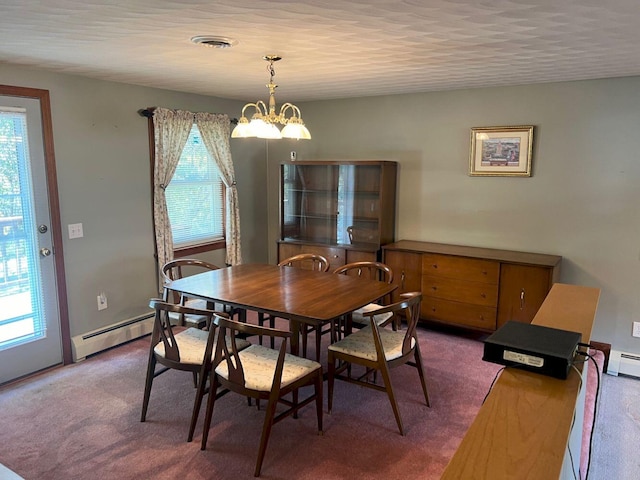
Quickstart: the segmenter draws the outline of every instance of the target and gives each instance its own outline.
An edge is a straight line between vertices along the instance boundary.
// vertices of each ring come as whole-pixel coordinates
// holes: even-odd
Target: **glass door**
[[[0,96],[0,384],[60,363],[63,358],[49,202],[42,123],[41,107],[39,99],[8,96]]]

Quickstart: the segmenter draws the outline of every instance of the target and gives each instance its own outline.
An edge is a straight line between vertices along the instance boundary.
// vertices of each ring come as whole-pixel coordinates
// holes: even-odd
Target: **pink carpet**
[[[0,462],[28,480],[87,479],[223,479],[252,478],[264,412],[248,406],[245,398],[230,394],[217,402],[207,451],[200,451],[202,413],[193,443],[187,443],[186,438],[194,392],[189,373],[171,371],[157,378],[152,391],[147,422],[139,421],[149,338],[144,338],[100,354],[81,363],[61,368],[0,390],[2,444]],[[313,406],[303,409],[298,420],[288,418],[274,426],[262,470],[262,479],[438,479],[476,414],[499,366],[482,361],[482,342],[469,338],[421,329],[419,333],[432,407],[425,406],[416,370],[405,366],[392,370],[392,377],[407,435],[399,435],[386,394],[342,382],[337,382],[333,413],[324,415],[324,436],[317,435]]]

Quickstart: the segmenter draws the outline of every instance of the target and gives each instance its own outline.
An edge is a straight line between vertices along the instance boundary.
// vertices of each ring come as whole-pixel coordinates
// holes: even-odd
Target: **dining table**
[[[222,304],[236,308],[243,312],[254,311],[289,320],[292,334],[290,348],[292,354],[299,354],[300,323],[315,325],[338,321],[342,317],[349,316],[355,310],[386,296],[397,287],[384,282],[343,275],[268,264],[247,263],[205,272],[181,278],[168,283],[165,288],[188,296]]]

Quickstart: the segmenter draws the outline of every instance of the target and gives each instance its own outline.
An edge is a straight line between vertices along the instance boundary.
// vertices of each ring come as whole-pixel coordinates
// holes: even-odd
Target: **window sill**
[[[226,240],[220,240],[220,241],[199,245],[185,247],[179,248],[174,248],[174,257],[184,257],[205,252],[210,251],[226,248]]]

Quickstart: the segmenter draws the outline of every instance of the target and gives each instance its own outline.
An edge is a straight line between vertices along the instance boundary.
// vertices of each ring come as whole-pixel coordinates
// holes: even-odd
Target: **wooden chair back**
[[[368,279],[373,280],[383,281],[389,284],[393,282],[394,275],[392,269],[387,265],[380,262],[362,261],[360,262],[353,262],[337,268],[332,272],[336,274],[346,274]]]
[[[376,348],[379,358],[384,358],[384,350],[380,338],[379,329],[390,323],[399,324],[398,318],[391,318],[384,325],[379,325],[374,321],[373,317],[387,312],[391,312],[396,316],[403,314],[406,321],[406,328],[402,348],[402,355],[403,357],[413,353],[413,351],[418,342],[416,330],[420,314],[422,296],[422,292],[408,292],[400,295],[401,300],[393,304],[372,312],[367,312],[362,315],[370,318],[376,344]]]
[[[196,395],[187,441],[192,440],[203,396],[207,393],[203,382],[198,382],[198,378],[208,378],[216,336],[215,331],[216,326],[212,324],[214,312],[166,302],[160,299],[151,299],[149,306],[155,310],[154,325],[151,338],[141,417],[141,422],[145,422],[147,413],[152,386],[154,378],[171,369],[186,371],[192,372],[194,383],[197,387]],[[187,329],[176,326],[172,323],[171,312],[182,318],[186,315],[193,315],[205,318],[208,331],[191,328]],[[181,338],[187,339],[183,344],[188,351],[180,351]],[[156,370],[157,364],[163,367]]]
[[[323,272],[327,272],[330,266],[328,260],[322,255],[311,253],[303,253],[288,258],[278,263],[278,266],[286,266],[306,269]]]
[[[344,274],[366,279],[387,282],[385,283],[392,284],[394,277],[393,270],[387,265],[381,262],[363,261],[358,262],[353,262],[337,268],[332,272],[335,274]],[[379,303],[386,304],[391,298],[391,293],[377,300],[375,303]]]
[[[319,435],[322,433],[322,385],[323,381],[321,364],[286,353],[288,341],[291,337],[291,332],[239,322],[216,314],[213,319],[213,323],[218,329],[218,338],[209,381],[210,388],[217,390],[219,387],[251,398],[268,400],[254,475],[259,477],[269,438],[272,425],[292,414],[295,418],[300,408],[315,401]],[[243,362],[243,354],[238,345],[239,338],[255,335],[280,339],[280,347],[276,350],[260,345],[252,345],[246,349],[247,362]],[[202,438],[201,449],[205,451],[216,398],[216,395],[209,395]],[[299,388],[313,384],[314,392],[299,402]],[[275,415],[277,404],[283,404],[289,407]],[[273,359],[277,355],[275,366]],[[290,398],[284,399],[290,394]]]

